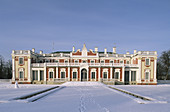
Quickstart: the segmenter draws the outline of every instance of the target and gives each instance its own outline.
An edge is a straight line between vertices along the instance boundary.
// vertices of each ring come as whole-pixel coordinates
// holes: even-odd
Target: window
[[[94,79],[95,79],[95,72],[91,72],[91,78]]]
[[[94,63],[94,61],[91,61],[91,63]]]
[[[44,80],[44,71],[42,69],[40,72],[40,80]]]
[[[65,62],[66,63],[68,63],[67,59]]]
[[[110,61],[110,63],[113,63],[113,61]]]
[[[86,63],[86,61],[83,61],[83,63]]]
[[[131,81],[136,81],[136,71],[131,71]]]
[[[118,79],[119,79],[119,72],[115,72],[115,77],[113,78]]]
[[[49,72],[49,78],[53,78],[53,72]]]
[[[61,78],[65,78],[65,72],[61,72]]]
[[[150,60],[148,59],[145,60],[145,65],[150,65]]]
[[[37,70],[33,70],[33,80],[38,80],[38,71]]]
[[[149,72],[145,72],[145,79],[148,80],[149,80]]]
[[[123,63],[123,61],[120,61],[120,63]]]
[[[58,63],[58,60],[55,60],[56,63]]]
[[[77,77],[77,72],[73,72],[73,79],[76,79]]]
[[[24,62],[23,58],[19,58],[19,64],[24,64]]]
[[[75,59],[75,63],[78,63],[77,59],[76,61]]]
[[[21,79],[25,78],[24,77],[23,71],[20,71],[19,74],[19,78]]]
[[[107,72],[103,72],[103,78],[107,78]]]
[[[129,64],[129,61],[127,61],[127,64]]]
[[[104,63],[104,61],[101,61],[101,63]]]

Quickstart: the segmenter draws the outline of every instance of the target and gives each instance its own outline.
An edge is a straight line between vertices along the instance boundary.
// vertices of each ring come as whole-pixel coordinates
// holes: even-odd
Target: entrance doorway
[[[81,81],[87,81],[87,70],[86,69],[82,69],[81,72]]]
[[[125,71],[125,85],[128,85],[129,83],[129,71]]]

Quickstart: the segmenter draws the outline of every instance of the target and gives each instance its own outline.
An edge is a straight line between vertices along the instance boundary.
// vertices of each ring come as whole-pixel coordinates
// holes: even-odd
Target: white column
[[[154,82],[157,82],[156,75],[157,63],[157,59],[155,59],[154,62]]]
[[[68,67],[68,81],[70,81],[70,67]]]
[[[131,70],[129,70],[129,82],[131,82]]]
[[[113,70],[111,66],[110,75],[110,79],[112,79],[112,74]]]
[[[124,82],[124,74],[125,76],[124,71],[124,67],[122,67],[122,82]]]
[[[136,76],[137,82],[137,83],[141,83],[141,59],[138,59],[138,63],[139,69],[136,75],[137,77]]]
[[[56,67],[56,79],[58,79],[58,67]]]
[[[28,57],[28,81],[31,82],[31,57]]]
[[[46,71],[46,63],[44,63],[44,81],[46,81],[46,74],[47,76]]]
[[[98,73],[98,79],[100,82],[100,68],[99,66]]]
[[[12,81],[15,81],[15,59],[13,57],[12,62]]]
[[[38,70],[38,81],[40,81],[40,70]]]

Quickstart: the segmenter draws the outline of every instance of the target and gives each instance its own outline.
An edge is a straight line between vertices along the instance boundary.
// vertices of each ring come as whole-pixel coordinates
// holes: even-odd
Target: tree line
[[[166,50],[168,51],[163,51],[160,57],[158,58],[157,63],[157,79],[160,80],[170,80],[170,50]],[[5,61],[4,57],[1,54],[0,56],[0,79],[11,79],[12,77],[12,60]]]
[[[157,66],[157,79],[160,80],[170,80],[170,50],[166,50],[168,51],[163,51],[161,55],[158,59]]]
[[[5,61],[4,57],[1,55],[0,56],[0,79],[11,79],[12,77],[12,61],[11,60]]]

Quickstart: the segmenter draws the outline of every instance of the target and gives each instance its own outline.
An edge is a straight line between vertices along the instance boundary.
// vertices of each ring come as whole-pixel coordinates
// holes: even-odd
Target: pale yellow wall
[[[141,74],[142,72],[142,79],[145,79],[145,69],[150,69],[151,70],[150,75],[150,79],[153,79],[154,75],[154,60],[152,63],[150,60],[150,66],[148,67],[145,66],[145,61],[140,63],[142,63]]]
[[[22,66],[19,65],[19,60],[17,61],[15,61],[15,69],[16,73],[15,71],[16,77],[17,78],[19,78],[19,68],[24,68],[24,78],[28,78],[28,60],[26,61],[24,61],[24,65]]]

